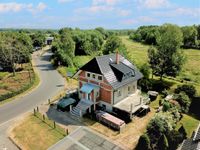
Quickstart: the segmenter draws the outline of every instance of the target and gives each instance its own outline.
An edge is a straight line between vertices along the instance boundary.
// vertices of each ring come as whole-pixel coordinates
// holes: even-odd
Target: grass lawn
[[[60,140],[65,136],[64,130],[57,128],[56,130],[51,126],[49,125],[50,121],[48,120],[47,119],[48,124],[44,123],[41,119],[37,118],[36,116],[30,115],[22,122],[16,127],[12,130],[12,134],[11,138],[23,149],[30,150],[46,150],[46,149]]]
[[[176,129],[177,127],[177,131],[179,129],[182,124],[186,130],[187,134],[188,137],[192,137],[191,136],[194,130],[195,131],[196,130],[200,122],[198,122],[200,121],[191,116],[184,114],[183,113],[183,117],[179,123],[178,122]]]

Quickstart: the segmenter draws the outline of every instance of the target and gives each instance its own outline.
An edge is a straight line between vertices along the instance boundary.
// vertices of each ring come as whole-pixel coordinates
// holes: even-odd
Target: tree
[[[187,113],[189,109],[191,102],[190,98],[187,96],[185,92],[180,92],[180,93],[175,95],[174,97],[176,101],[180,104],[182,112]]]
[[[187,138],[187,133],[183,125],[178,129],[178,131],[182,136],[182,140]]]
[[[4,70],[6,69],[11,70],[13,71],[13,75],[15,75],[16,65],[22,63],[31,61],[30,60],[30,49],[28,49],[32,47],[28,44],[31,44],[27,41],[26,40],[28,39],[27,36],[17,33],[5,32],[0,34],[0,65]]]
[[[110,36],[107,40],[105,44],[103,53],[106,54],[113,53],[117,52],[115,51],[117,50],[122,54],[126,56],[127,54],[126,48],[124,44],[122,42],[120,38],[116,36]]]
[[[158,144],[158,150],[168,150],[169,146],[168,141],[164,133],[159,139]]]
[[[150,68],[148,64],[146,63],[142,65],[140,69],[140,72],[143,74],[144,78],[148,79],[150,74]]]
[[[151,149],[150,144],[150,140],[147,134],[144,134],[140,136],[138,143],[136,147],[136,150],[150,150]]]
[[[195,26],[185,26],[181,28],[183,33],[183,44],[184,44],[183,46],[187,48],[196,48],[197,46],[197,38],[198,34],[197,30]]]
[[[158,42],[157,50],[153,48],[149,49],[148,53],[150,66],[151,66],[154,74],[160,76],[160,80],[162,80],[163,75],[171,76],[175,77],[181,70],[182,66],[184,62],[184,57],[179,49],[182,44],[182,33],[179,27],[175,25],[167,24],[165,24],[160,27],[158,36],[157,37],[157,44]]]
[[[33,42],[33,46],[36,47],[43,47],[45,43],[45,35],[42,33],[38,32],[32,35],[31,36]]]
[[[173,119],[172,115],[169,113],[161,113],[157,114],[153,119],[151,119],[147,127],[147,133],[151,141],[151,144],[157,145],[159,139],[163,134],[167,135],[166,134],[174,129],[175,125],[175,121]]]

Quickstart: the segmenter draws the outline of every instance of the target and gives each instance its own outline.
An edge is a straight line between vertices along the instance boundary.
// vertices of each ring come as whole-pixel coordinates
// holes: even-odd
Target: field
[[[173,80],[180,80],[185,79],[190,83],[195,85],[197,89],[199,96],[200,94],[200,54],[200,50],[190,49],[184,49],[183,51],[186,57],[186,62],[183,67],[182,72],[181,70],[179,77],[178,75],[176,79]],[[147,51],[149,47],[149,45],[145,45],[140,43],[135,42],[131,40],[130,40],[128,36],[120,36],[120,37],[125,45],[126,45],[131,61],[132,61],[139,67],[143,65],[144,63],[148,63]]]
[[[46,149],[60,140],[65,136],[65,134],[64,130],[63,130],[57,126],[57,128],[55,129],[47,123],[44,123],[41,119],[33,115],[31,115],[24,119],[17,127],[16,127],[12,130],[11,137],[22,149],[31,150],[46,150]],[[47,122],[49,122],[51,121],[46,119]]]
[[[35,74],[32,68],[30,70],[30,65],[26,64],[23,64],[23,67],[18,68],[22,71],[17,71],[15,76],[13,76],[13,73],[9,72],[0,72],[0,105],[10,101],[14,99],[12,98],[24,92],[33,88],[39,84],[39,78],[37,74]]]

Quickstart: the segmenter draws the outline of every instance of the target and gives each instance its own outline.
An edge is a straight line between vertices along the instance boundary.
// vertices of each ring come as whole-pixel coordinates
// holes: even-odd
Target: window
[[[121,95],[121,91],[119,89],[117,92],[117,96],[120,97]]]
[[[92,76],[95,80],[96,77],[94,73]]]
[[[102,81],[102,76],[98,76],[98,80]]]
[[[90,77],[90,73],[87,73],[87,77]]]

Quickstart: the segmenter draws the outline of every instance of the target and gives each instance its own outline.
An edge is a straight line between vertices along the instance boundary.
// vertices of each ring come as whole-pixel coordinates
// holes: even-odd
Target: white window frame
[[[121,97],[121,90],[117,90],[117,97]]]

